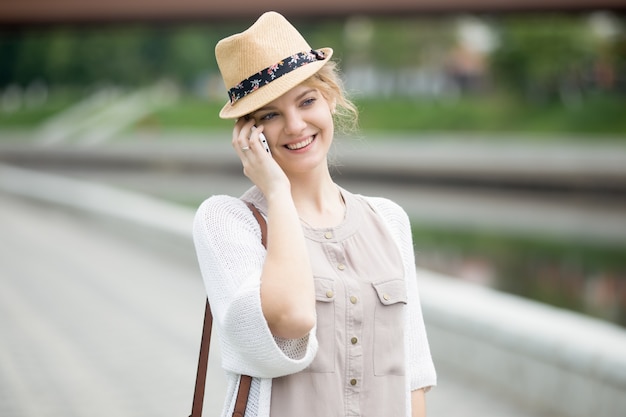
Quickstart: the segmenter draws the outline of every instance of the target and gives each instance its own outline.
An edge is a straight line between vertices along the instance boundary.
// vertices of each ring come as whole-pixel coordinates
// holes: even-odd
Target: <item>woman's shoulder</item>
[[[237,197],[229,195],[214,195],[208,198],[201,203],[196,212],[194,220],[194,229],[197,231],[209,232],[211,236],[235,233],[244,233],[258,229],[258,223],[249,207],[246,203],[251,202],[259,208],[258,203],[260,200],[253,187],[241,196]]]
[[[362,199],[365,203],[387,226],[390,232],[394,235],[405,235],[409,231],[411,226],[409,217],[405,210],[397,203],[389,198],[374,196],[357,195],[356,197]]]
[[[243,212],[249,211],[246,205],[246,201],[254,201],[256,194],[254,187],[245,192],[242,196],[238,197],[227,195],[213,195],[204,200],[197,209],[196,216],[203,215],[227,216],[238,215]]]
[[[227,213],[239,210],[243,203],[240,198],[228,195],[213,195],[204,200],[197,209],[196,216],[203,214],[213,214],[218,215],[221,213]]]
[[[359,196],[365,200],[372,209],[383,217],[389,220],[396,218],[404,220],[409,218],[405,210],[399,204],[392,200],[388,198],[383,197],[367,196]]]
[[[245,203],[241,198],[228,195],[215,195],[208,198],[202,202],[195,213],[194,222],[194,230],[207,230],[213,233],[221,233],[234,227],[238,224],[244,224],[249,223],[249,219],[251,213]]]

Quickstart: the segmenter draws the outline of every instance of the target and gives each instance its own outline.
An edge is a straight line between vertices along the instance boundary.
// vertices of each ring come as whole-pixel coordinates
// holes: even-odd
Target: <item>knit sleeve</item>
[[[436,373],[430,350],[423,318],[418,288],[413,241],[409,218],[405,211],[398,204],[386,199],[369,197],[368,200],[384,220],[399,248],[402,256],[408,297],[407,312],[405,319],[406,330],[405,335],[406,357],[410,389],[414,390],[422,388],[428,388],[436,385]]]
[[[209,300],[220,342],[223,369],[231,372],[263,378],[273,378],[297,372],[305,368],[313,359],[318,346],[314,331],[302,339],[285,341],[273,337],[262,312],[260,293],[260,279],[266,252],[261,242],[261,231],[258,223],[249,209],[241,199],[227,196],[213,196],[205,201],[198,209],[194,221],[193,234],[197,257]]]

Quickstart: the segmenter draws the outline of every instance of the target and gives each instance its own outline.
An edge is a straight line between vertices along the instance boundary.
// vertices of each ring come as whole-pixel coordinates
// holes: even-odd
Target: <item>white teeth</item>
[[[313,137],[311,137],[299,143],[286,145],[288,149],[293,150],[301,149],[302,148],[307,146],[313,141]]]

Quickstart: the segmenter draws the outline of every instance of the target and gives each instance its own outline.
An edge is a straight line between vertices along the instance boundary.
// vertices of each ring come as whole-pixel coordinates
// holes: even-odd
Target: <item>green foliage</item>
[[[419,101],[407,99],[360,99],[355,101],[360,111],[360,128],[364,134],[371,132],[449,132],[453,131],[475,133],[513,132],[533,134],[558,134],[571,133],[577,136],[584,134],[591,136],[608,134],[626,138],[626,119],[620,116],[623,111],[625,100],[618,98],[609,98],[603,97],[589,100],[582,107],[571,109],[558,103],[530,106],[513,98],[501,97],[471,98],[448,102],[426,101]],[[224,103],[220,101],[214,102],[188,97],[175,106],[160,110],[154,117],[165,128],[223,128],[231,125],[221,120],[216,116]]]
[[[443,53],[455,43],[455,36],[451,19],[438,20],[428,19],[416,19],[386,19],[375,22],[375,34],[371,45],[373,61],[383,67],[394,68],[428,66],[439,63],[443,58]]]
[[[216,43],[231,26],[225,25],[219,27],[203,26],[153,26],[137,25],[133,26],[90,28],[58,27],[20,32],[8,31],[0,34],[0,87],[13,83],[25,85],[35,80],[42,80],[51,85],[82,87],[104,82],[109,82],[127,86],[143,85],[168,76],[184,83],[192,82],[199,74],[216,69],[213,50]]]
[[[439,96],[367,97],[355,99],[362,112],[361,125],[364,131],[387,130],[393,131],[554,132],[621,135],[626,132],[623,110],[625,98],[626,38],[622,30],[617,36],[600,40],[589,29],[589,15],[518,15],[480,18],[498,34],[497,48],[489,56],[489,79],[478,93],[443,94]],[[242,30],[249,25],[250,21],[230,21],[216,24],[158,25],[122,25],[103,27],[52,27],[14,31],[0,30],[0,95],[8,85],[26,86],[40,80],[50,87],[50,102],[39,108],[24,108],[16,113],[0,113],[0,126],[16,126],[36,123],[60,107],[55,96],[59,87],[73,89],[80,98],[83,92],[104,83],[133,89],[167,77],[182,86],[186,95],[176,108],[163,109],[153,117],[166,127],[200,128],[222,126],[213,109],[222,105],[194,98],[207,92],[206,78],[218,76],[213,47],[219,39]],[[407,16],[401,18],[379,17],[354,17],[343,20],[338,19],[298,20],[294,22],[313,47],[331,46],[343,68],[368,67],[391,73],[395,70],[407,73],[425,68],[432,73],[445,74],[451,49],[457,44],[458,16],[424,17]],[[592,72],[600,63],[607,69],[606,86]]]
[[[0,111],[0,128],[31,128],[36,127],[48,119],[62,112],[66,109],[75,101],[83,97],[77,93],[59,89],[55,91],[44,104],[36,106],[25,106],[19,111],[9,113]]]
[[[310,21],[309,19],[294,21],[294,23],[299,29],[312,48],[331,47],[334,51],[334,59],[341,61],[346,54],[346,47],[343,41],[343,23],[335,19]]]
[[[250,23],[230,21],[218,24],[158,25],[122,25],[111,27],[56,27],[0,32],[0,88],[11,83],[26,84],[38,78],[54,85],[83,85],[106,81],[127,85],[145,84],[166,75],[187,83],[202,74],[216,69],[213,53],[215,43],[223,37],[240,31]],[[579,77],[600,54],[615,65],[623,65],[626,56],[623,36],[601,44],[590,34],[587,15],[564,16],[547,14],[539,16],[525,15],[484,19],[499,35],[498,47],[491,58],[492,69],[497,78],[513,91],[527,93],[536,90],[553,94],[565,77]],[[353,60],[368,63],[379,68],[397,68],[440,65],[445,61],[447,52],[457,41],[456,16],[432,18],[409,16],[402,18],[360,18],[317,20],[313,22],[303,19],[295,22],[313,47],[332,46],[338,58],[348,64]]]
[[[561,307],[575,310],[604,318],[626,326],[626,306],[621,301],[626,295],[626,248],[622,246],[593,244],[580,240],[563,240],[539,236],[531,237],[486,230],[452,230],[435,228],[413,222],[413,233],[418,261],[428,263],[428,258],[438,258],[457,259],[459,264],[478,260],[489,267],[495,276],[494,286],[500,290]],[[594,306],[593,300],[586,300],[588,289],[599,282],[605,282],[617,287],[608,297],[615,306],[605,309]]]
[[[375,130],[390,131],[440,131],[485,132],[552,133],[595,134],[626,134],[626,119],[622,115],[626,100],[620,97],[593,97],[573,108],[567,107],[560,103],[528,104],[513,97],[492,95],[485,97],[473,97],[446,101],[401,99],[357,100],[361,113],[361,128],[365,131]]]
[[[626,139],[626,118],[622,117],[625,100],[618,97],[601,97],[591,98],[578,108],[569,108],[557,103],[538,105],[529,105],[509,97],[499,96],[468,98],[452,101],[413,100],[407,99],[360,99],[355,101],[360,111],[360,128],[363,134],[382,132],[433,132],[504,133],[553,134],[563,137],[569,132],[573,137],[603,135],[611,135]],[[176,104],[160,109],[149,117],[149,124],[165,129],[216,129],[229,128],[233,123],[219,119],[217,115],[225,101],[204,99],[196,96],[184,95]],[[52,93],[46,105],[23,109],[15,113],[0,113],[0,127],[31,127],[36,126],[81,98],[84,94],[75,93],[61,92]]]
[[[559,97],[559,93],[565,88],[575,89],[580,88],[597,57],[598,50],[595,46],[584,15],[570,16],[549,15],[504,18],[497,23],[500,45],[491,56],[491,68],[498,82],[511,91],[537,101],[553,101]]]
[[[180,129],[196,129],[200,130],[205,129],[231,129],[234,121],[219,119],[218,114],[225,102],[209,101],[200,99],[196,97],[189,97],[173,106],[162,109],[152,116],[150,116],[150,120],[159,127],[167,129],[169,128]]]

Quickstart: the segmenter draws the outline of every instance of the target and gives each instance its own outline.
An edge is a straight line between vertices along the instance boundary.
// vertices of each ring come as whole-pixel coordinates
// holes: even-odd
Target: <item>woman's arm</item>
[[[295,349],[283,350],[282,345],[275,340],[262,310],[260,280],[267,252],[261,243],[259,226],[251,211],[240,198],[220,195],[210,197],[199,207],[194,220],[194,242],[200,267],[214,318],[214,325],[220,336],[220,346],[222,350],[222,365],[227,371],[266,378],[273,378],[300,371],[310,364],[317,349],[317,339],[309,337]]]
[[[424,389],[419,389],[411,392],[412,416],[413,417],[426,417],[425,393]]]
[[[266,196],[268,203],[268,228],[267,253],[261,277],[261,303],[264,315],[273,334],[284,339],[296,339],[306,336],[316,324],[314,282],[306,244],[299,218],[289,190],[280,190]]]

